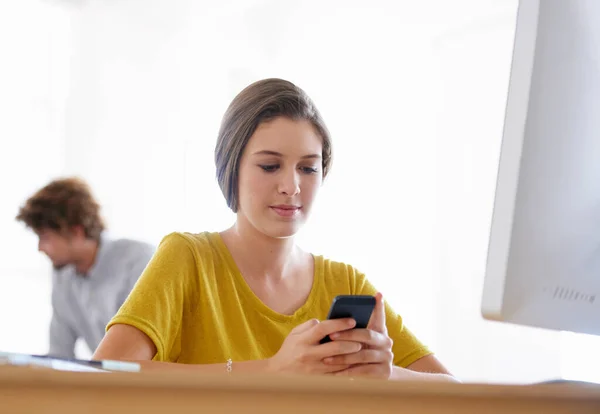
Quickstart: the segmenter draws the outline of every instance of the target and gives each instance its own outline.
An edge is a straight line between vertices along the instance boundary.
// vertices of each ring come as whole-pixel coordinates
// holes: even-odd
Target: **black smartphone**
[[[327,319],[351,318],[355,320],[356,324],[355,328],[363,329],[367,327],[368,324],[376,303],[375,297],[366,295],[341,295],[334,298]],[[321,340],[320,343],[326,343],[332,340],[327,336]]]

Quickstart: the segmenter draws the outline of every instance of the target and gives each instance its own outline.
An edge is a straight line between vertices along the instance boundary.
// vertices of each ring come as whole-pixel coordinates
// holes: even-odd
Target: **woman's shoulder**
[[[165,236],[164,236],[159,245],[159,249],[166,251],[176,251],[181,254],[187,250],[195,255],[203,256],[212,255],[219,249],[219,245],[220,237],[218,233],[210,232],[190,233],[192,232],[173,232]]]
[[[364,283],[365,279],[365,275],[356,267],[345,262],[335,260],[322,256],[315,256],[316,262],[321,264],[323,271],[324,283],[331,285],[341,285],[346,286],[353,292],[360,289]]]
[[[334,260],[330,258],[320,255],[322,256],[315,256],[316,260],[321,261],[323,265],[324,271],[329,273],[332,275],[362,275],[362,272],[355,267],[345,262]]]

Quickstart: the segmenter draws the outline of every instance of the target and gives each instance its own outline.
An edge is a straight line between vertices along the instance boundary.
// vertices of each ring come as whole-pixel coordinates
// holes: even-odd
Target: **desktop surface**
[[[510,385],[463,384],[426,382],[399,382],[319,376],[243,375],[201,375],[185,372],[117,373],[109,375],[92,373],[68,372],[39,368],[0,366],[0,406],[3,412],[70,413],[131,413],[132,408],[146,414],[170,412],[179,413],[215,412],[278,413],[338,412],[346,414],[359,413],[390,413],[407,412],[420,414],[427,413],[535,413],[600,413],[600,389],[571,383],[562,384]]]

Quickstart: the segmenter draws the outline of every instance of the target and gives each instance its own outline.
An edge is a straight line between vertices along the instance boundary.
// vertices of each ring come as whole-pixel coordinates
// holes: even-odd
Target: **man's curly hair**
[[[86,238],[98,241],[101,233],[105,228],[100,212],[100,206],[93,196],[87,183],[77,177],[70,177],[55,180],[39,190],[26,201],[19,211],[16,220],[24,222],[26,226],[37,232],[45,229],[49,229],[64,233],[75,226],[81,226],[84,230]]]

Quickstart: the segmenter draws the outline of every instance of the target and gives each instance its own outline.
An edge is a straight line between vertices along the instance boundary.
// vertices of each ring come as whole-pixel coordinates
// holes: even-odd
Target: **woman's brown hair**
[[[215,152],[215,158],[217,179],[228,205],[234,213],[238,210],[238,177],[240,161],[244,150],[250,138],[261,123],[267,122],[279,117],[284,117],[294,120],[305,120],[311,122],[316,131],[323,140],[322,161],[323,179],[330,169],[332,153],[330,134],[318,110],[308,95],[300,88],[286,80],[272,78],[262,80],[249,85],[234,98],[224,115],[219,132]]]
[[[62,233],[69,231],[72,227],[79,226],[83,228],[86,238],[98,241],[101,233],[105,228],[104,223],[100,215],[100,206],[94,198],[88,186],[83,180],[74,177],[54,180],[31,196],[20,209],[15,220],[24,222],[26,226],[37,232],[46,229],[50,229]]]

